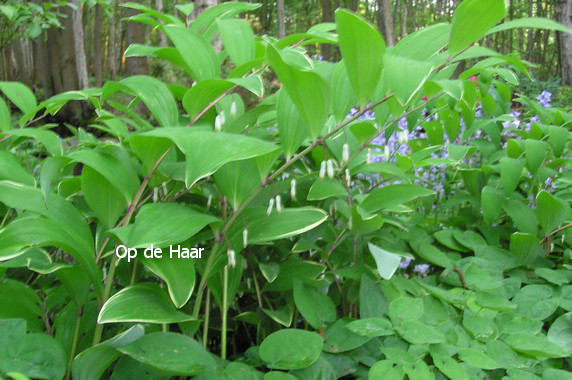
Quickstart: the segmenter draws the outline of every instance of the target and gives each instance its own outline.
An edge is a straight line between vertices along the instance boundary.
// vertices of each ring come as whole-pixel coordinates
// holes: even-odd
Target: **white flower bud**
[[[230,114],[233,118],[236,117],[237,113],[237,106],[236,101],[233,101],[231,104],[230,110]]]
[[[292,200],[295,200],[296,196],[296,179],[293,179],[291,182],[291,186],[290,191]]]
[[[345,143],[343,146],[342,153],[342,160],[343,162],[347,162],[349,159],[350,154],[349,153],[349,144]]]
[[[248,244],[248,229],[245,228],[243,231],[243,247],[246,248]]]
[[[225,117],[221,117],[222,113],[218,115],[217,115],[215,119],[215,130],[216,132],[220,132],[222,130],[223,120],[221,120]]]
[[[387,144],[384,148],[384,156],[386,160],[389,160],[390,156],[389,146],[388,148]]]
[[[156,203],[158,202],[159,198],[159,191],[158,193],[159,188],[157,187],[156,186],[153,190],[153,202]]]
[[[236,262],[235,251],[231,249],[227,251],[228,265],[230,268],[234,268],[236,266]]]
[[[333,178],[335,173],[334,174],[333,160],[328,160],[327,163],[327,173],[329,178]]]
[[[324,161],[322,161],[319,174],[319,178],[322,179],[325,177],[326,169],[326,162]]]
[[[207,209],[209,209],[212,203],[212,195],[209,195],[207,199]]]
[[[352,217],[350,217],[348,221],[348,226],[349,230],[352,230],[353,225],[352,222]]]
[[[279,195],[278,195],[275,197],[276,201],[276,208],[277,212],[281,212],[282,210],[281,196]]]
[[[168,193],[167,184],[167,182],[163,182],[162,185],[162,187],[164,195],[165,197]]]
[[[272,197],[269,201],[269,203],[267,211],[267,215],[270,215],[273,209],[274,205],[274,200]]]
[[[351,187],[351,176],[350,171],[351,170],[347,169],[345,171],[346,182],[348,187]]]
[[[368,165],[371,161],[371,148],[368,148],[367,151],[367,155],[366,162]]]
[[[401,131],[398,135],[398,143],[400,144],[404,144],[408,142],[408,135],[407,131]]]

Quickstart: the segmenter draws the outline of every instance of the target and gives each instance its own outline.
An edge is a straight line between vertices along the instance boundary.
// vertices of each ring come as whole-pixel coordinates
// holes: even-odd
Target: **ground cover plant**
[[[336,11],[335,20],[281,39],[255,35],[242,15],[258,8],[257,4],[230,2],[208,9],[190,23],[133,2],[123,5],[139,12],[128,21],[150,25],[171,41],[167,46],[130,45],[125,56],[152,56],[167,61],[194,80],[190,87],[141,75],[105,82],[102,87],[59,94],[40,102],[23,83],[0,81],[0,247],[0,377],[19,379],[159,379],[176,378],[217,379],[569,379],[572,362],[571,184],[569,137],[572,116],[566,108],[553,107],[550,91],[531,97],[514,91],[521,76],[529,76],[529,64],[514,55],[503,55],[477,43],[487,35],[516,28],[540,28],[571,32],[553,21],[536,18],[505,21],[505,0],[463,0],[450,21],[420,29],[389,49],[377,29],[344,8]],[[42,119],[61,110],[69,102],[83,102],[97,113],[89,128],[68,127],[66,135]],[[307,53],[318,44],[338,45],[342,59],[334,64]],[[224,48],[217,54],[210,43],[219,37]]]

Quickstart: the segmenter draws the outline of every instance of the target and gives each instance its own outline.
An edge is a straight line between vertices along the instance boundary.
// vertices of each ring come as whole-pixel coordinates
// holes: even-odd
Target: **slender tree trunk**
[[[127,22],[126,29],[126,43],[127,47],[134,43],[143,44],[145,43],[145,25],[135,22]],[[127,75],[132,75],[147,74],[149,71],[147,57],[131,57],[126,59],[125,71]],[[126,16],[129,17],[138,13],[137,11],[130,9],[126,9]]]
[[[285,31],[285,15],[284,0],[277,0],[277,7],[278,29],[278,34],[280,39],[284,38],[286,34]]]
[[[79,89],[84,89],[88,87],[88,76],[86,62],[86,56],[84,42],[84,36],[82,16],[82,3],[78,0],[73,0],[73,4],[78,8],[72,11],[72,26],[74,43],[76,68],[78,77],[78,83]]]
[[[111,15],[109,21],[109,30],[108,53],[108,59],[109,73],[111,78],[115,77],[117,70],[116,47],[116,17],[115,19],[116,11],[116,1],[114,6],[112,8]]]
[[[325,22],[331,22],[332,20],[331,9],[331,5],[330,0],[322,0],[322,21]],[[325,61],[329,61],[331,58],[331,45],[329,44],[322,44],[321,47],[321,51],[322,59]]]
[[[36,84],[40,84],[44,92],[44,97],[47,97],[50,92],[50,86],[48,66],[48,61],[46,48],[44,38],[44,33],[43,33],[35,39],[33,44],[34,48],[33,57],[34,55],[34,81]]]
[[[116,36],[117,40],[116,45],[116,51],[115,56],[117,64],[116,65],[116,74],[119,72],[124,70],[124,59],[123,55],[124,37],[124,30],[123,25],[122,18],[124,14],[124,8],[120,6],[123,0],[116,0],[116,11],[114,12],[117,16],[116,26],[117,30]]]
[[[403,38],[407,35],[407,25],[408,9],[407,0],[402,0],[402,5],[401,22],[401,26],[400,37]]]
[[[572,86],[572,34],[559,32],[560,36],[560,54],[563,84]],[[557,7],[558,18],[559,22],[572,29],[572,0],[559,0]]]
[[[101,5],[96,4],[95,14],[94,37],[94,48],[95,52],[94,67],[96,86],[99,87],[102,85],[102,70],[103,62],[102,55],[101,32],[101,26],[102,18]]]
[[[160,46],[164,47],[167,46],[167,39],[165,34],[161,32],[162,33],[159,33],[160,42]],[[157,11],[162,13],[164,8],[163,0],[156,0],[156,5]]]
[[[394,32],[393,21],[392,17],[391,10],[390,0],[377,0],[378,8],[378,12],[381,13],[378,20],[382,21],[385,38],[387,45],[390,47],[394,46]],[[378,27],[382,27],[379,24]]]

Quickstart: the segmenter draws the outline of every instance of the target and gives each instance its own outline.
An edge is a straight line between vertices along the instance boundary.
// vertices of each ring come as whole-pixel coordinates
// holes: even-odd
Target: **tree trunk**
[[[286,34],[285,31],[285,15],[284,0],[277,0],[277,7],[278,29],[278,34],[280,39],[284,38]]]
[[[408,35],[407,34],[407,25],[408,9],[407,0],[402,0],[403,8],[401,15],[401,24],[400,37],[403,38]]]
[[[48,97],[50,93],[50,84],[48,67],[48,60],[46,46],[44,39],[44,33],[43,33],[35,39],[33,43],[34,69],[34,81],[36,85],[40,85],[44,92],[44,97]]]
[[[167,46],[167,39],[165,34],[163,33],[159,33],[160,39],[160,46],[163,47]],[[157,11],[162,13],[164,8],[163,0],[156,0],[156,5]]]
[[[75,54],[75,61],[78,79],[78,83],[79,89],[84,89],[89,86],[88,79],[84,41],[83,23],[82,16],[82,5],[80,0],[73,0],[73,4],[78,8],[72,11],[72,27],[74,44]]]
[[[331,9],[331,5],[330,0],[322,0],[322,22],[326,23],[327,22],[331,22],[332,20]],[[331,58],[331,45],[329,44],[322,44],[321,47],[321,55],[323,60],[328,62]]]
[[[378,14],[378,26],[381,30],[381,24],[383,27],[386,43],[388,47],[394,46],[394,32],[393,21],[392,17],[391,10],[390,0],[377,0],[379,16]]]
[[[559,32],[560,36],[560,47],[563,85],[564,84],[572,86],[572,34]],[[560,0],[557,4],[558,21],[569,28],[572,28],[572,0]]]
[[[101,5],[96,4],[95,14],[94,37],[94,46],[95,54],[94,63],[95,81],[97,87],[101,87],[102,83],[102,70],[103,62],[102,55],[101,32],[101,26],[102,18]]]
[[[144,44],[145,40],[145,25],[135,22],[127,22],[126,29],[126,43],[127,47],[135,43]],[[125,59],[125,67],[126,75],[135,75],[146,74],[149,72],[148,61],[146,57],[131,57]],[[138,13],[138,12],[132,9],[125,9],[126,17],[130,17]]]
[[[109,30],[108,53],[108,59],[109,73],[111,78],[113,79],[117,72],[116,44],[116,17],[115,19],[117,5],[116,7],[112,7],[111,15],[109,21]]]

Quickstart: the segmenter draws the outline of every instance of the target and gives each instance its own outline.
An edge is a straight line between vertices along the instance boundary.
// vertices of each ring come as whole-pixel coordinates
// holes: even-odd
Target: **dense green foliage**
[[[572,115],[552,105],[549,91],[532,98],[515,92],[519,77],[529,75],[529,63],[478,45],[485,35],[519,26],[571,32],[549,20],[525,19],[498,25],[506,13],[504,0],[464,0],[449,23],[436,24],[409,35],[391,49],[373,26],[347,10],[336,10],[336,20],[284,38],[256,37],[240,14],[258,9],[253,3],[225,3],[204,12],[190,24],[135,3],[124,4],[141,12],[129,21],[151,25],[170,39],[169,47],[131,45],[125,55],[157,57],[169,61],[193,80],[191,88],[141,75],[106,82],[102,87],[59,94],[39,103],[31,90],[16,82],[0,82],[0,199],[0,378],[155,379],[193,376],[198,379],[334,379],[342,377],[380,379],[570,379],[572,344],[571,224],[572,176],[568,145]],[[86,130],[69,125],[67,136],[41,120],[73,101],[89,103],[98,116]],[[310,58],[305,48],[318,44],[338,44],[343,59],[335,64]],[[459,63],[465,59],[479,61],[452,80]],[[220,37],[225,48],[218,54],[210,43]],[[183,249],[198,253],[203,248],[201,259],[184,256]]]

